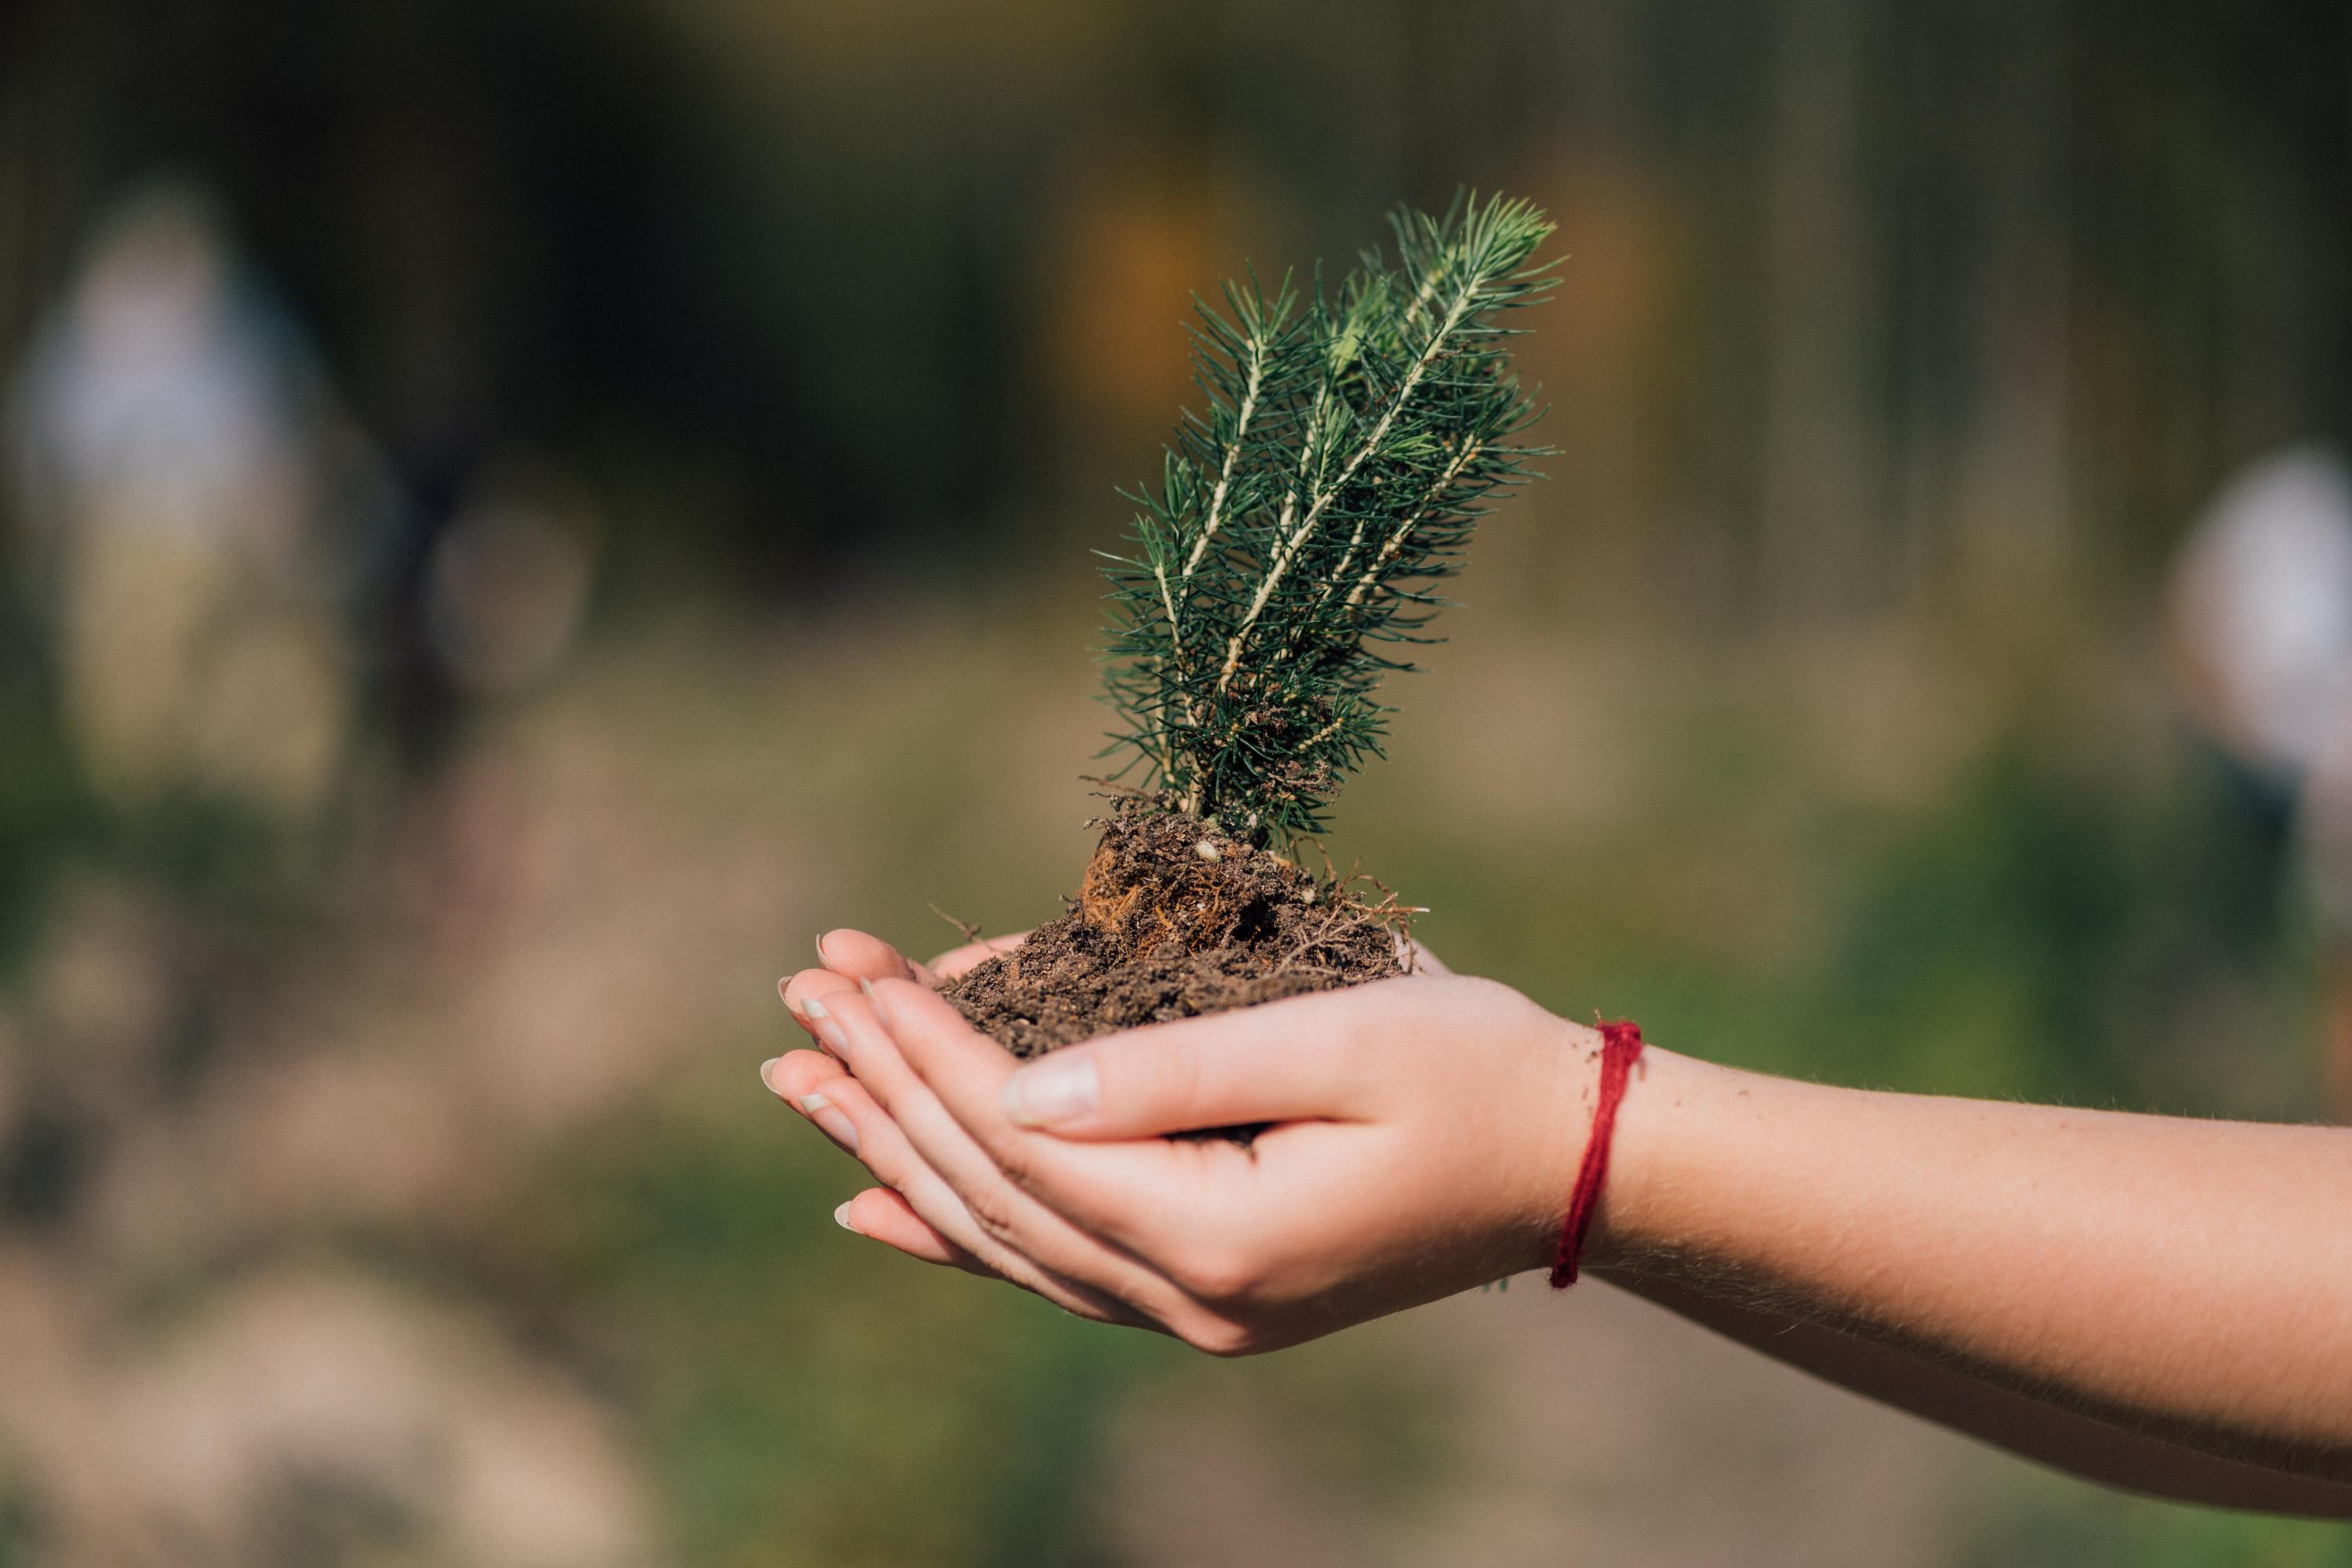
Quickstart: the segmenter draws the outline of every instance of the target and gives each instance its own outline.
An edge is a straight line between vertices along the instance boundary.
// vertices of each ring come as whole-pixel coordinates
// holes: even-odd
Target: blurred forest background
[[[1433,945],[1569,1013],[1630,1013],[1676,1049],[1842,1081],[2218,1114],[2319,1117],[2345,899],[2322,763],[2342,708],[2242,702],[2179,564],[2216,495],[2292,513],[2224,627],[2336,659],[2352,641],[2340,462],[2352,360],[2352,27],[2341,5],[2124,0],[1301,0],[1301,4],[721,0],[14,0],[0,24],[0,1565],[1243,1564],[2352,1564],[2347,1531],[2143,1503],[2068,1482],[1770,1368],[1605,1289],[1478,1294],[1258,1363],[1210,1363],[883,1254],[828,1223],[856,1174],[754,1080],[790,1032],[772,986],[833,923],[948,946],[931,903],[1002,931],[1055,912],[1088,848],[1094,566],[1186,395],[1187,295],[1240,267],[1346,260],[1393,202],[1498,186],[1549,205],[1568,262],[1523,355],[1560,453],[1483,536],[1429,672],[1397,682],[1394,755],[1343,795],[1332,847],[1428,906]]]

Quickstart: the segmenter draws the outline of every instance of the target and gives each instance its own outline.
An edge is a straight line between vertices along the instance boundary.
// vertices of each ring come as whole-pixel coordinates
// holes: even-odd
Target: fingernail
[[[814,938],[814,946],[822,966],[830,968],[830,962],[825,952],[823,933]]]
[[[803,999],[803,1013],[822,1043],[836,1058],[845,1060],[845,1036],[839,1022],[833,1017],[819,997],[811,995]]]
[[[845,1201],[836,1208],[834,1214],[834,1219],[840,1227],[855,1234],[861,1234],[851,1225],[847,1216],[851,1203]]]
[[[1083,1117],[1097,1109],[1099,1097],[1098,1070],[1091,1055],[1075,1053],[1053,1055],[1019,1070],[1005,1081],[1001,1099],[1007,1116],[1018,1126],[1046,1128]]]
[[[846,1115],[820,1092],[801,1098],[799,1105],[811,1120],[846,1152],[856,1154],[859,1141],[856,1130]]]
[[[782,1058],[773,1058],[765,1061],[760,1066],[759,1072],[761,1079],[765,1086],[772,1091],[777,1090],[772,1074]]]

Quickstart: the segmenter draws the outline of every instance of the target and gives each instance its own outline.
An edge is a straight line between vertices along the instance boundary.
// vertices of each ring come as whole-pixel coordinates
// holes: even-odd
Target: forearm
[[[1817,1322],[1714,1297],[1669,1279],[1603,1268],[1598,1276],[1712,1331],[1832,1384],[2090,1480],[2187,1503],[2332,1519],[2352,1519],[2352,1486],[2222,1458],[2112,1424],[1985,1381],[1963,1371]]]
[[[1619,1121],[1608,1195],[1590,1260],[1601,1272],[1644,1274],[1723,1300],[1834,1325],[2000,1388],[2211,1455],[2352,1482],[2352,1132],[2196,1121],[1843,1090],[1750,1075],[1653,1051]]]

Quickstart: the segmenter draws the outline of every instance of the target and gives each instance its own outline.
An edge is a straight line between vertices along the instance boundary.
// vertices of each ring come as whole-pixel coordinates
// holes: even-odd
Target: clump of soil
[[[1109,1032],[1394,976],[1406,971],[1398,951],[1406,916],[1391,897],[1369,903],[1353,889],[1360,879],[1318,879],[1267,850],[1243,845],[1181,812],[1130,808],[1109,818],[1070,913],[1036,929],[1018,947],[978,964],[942,992],[974,1026],[1024,1058]]]

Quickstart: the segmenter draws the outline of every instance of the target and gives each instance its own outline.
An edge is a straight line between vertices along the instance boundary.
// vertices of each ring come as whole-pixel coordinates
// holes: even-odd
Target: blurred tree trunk
[[[1799,615],[1851,603],[1872,591],[1884,532],[1875,527],[1881,491],[1874,458],[1880,449],[1874,370],[1883,353],[1877,306],[1884,297],[1885,246],[1875,242],[1862,119],[1865,74],[1873,68],[1864,0],[1798,0],[1783,8],[1775,54],[1769,134],[1768,326],[1759,567],[1766,601],[1782,613]]]
[[[1965,224],[1980,239],[1957,306],[1961,325],[1963,395],[1955,428],[1952,491],[1937,508],[1956,537],[1958,566],[1993,595],[2013,595],[2031,584],[2049,588],[2069,561],[2074,529],[2070,297],[2074,223],[2068,187],[2070,28],[2064,6],[2031,3],[2006,7],[2001,23],[1976,37],[1962,58],[1985,75],[1972,85],[1955,71],[1945,79],[1952,92],[1975,96],[1964,163]]]

